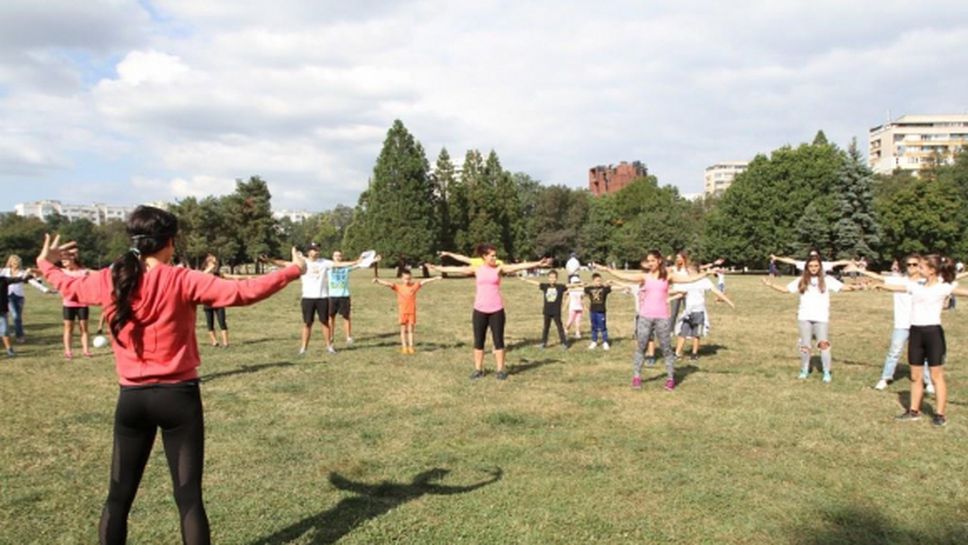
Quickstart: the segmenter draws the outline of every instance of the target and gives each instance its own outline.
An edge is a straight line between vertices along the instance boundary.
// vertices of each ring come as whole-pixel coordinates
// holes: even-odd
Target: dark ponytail
[[[937,275],[941,278],[943,282],[950,283],[954,281],[956,277],[956,266],[954,261],[950,258],[936,254],[933,254],[922,257],[929,267],[936,271]]]
[[[111,265],[114,309],[109,321],[112,334],[116,341],[120,343],[118,335],[122,328],[134,319],[132,303],[140,284],[141,275],[146,271],[141,257],[151,255],[165,248],[170,240],[177,234],[178,228],[177,218],[169,212],[151,206],[138,206],[127,220],[127,232],[131,239],[131,247]]]

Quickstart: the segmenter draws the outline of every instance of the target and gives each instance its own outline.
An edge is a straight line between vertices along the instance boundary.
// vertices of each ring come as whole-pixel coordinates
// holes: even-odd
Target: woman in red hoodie
[[[187,545],[210,544],[210,533],[201,493],[203,466],[204,425],[198,370],[200,361],[195,334],[196,306],[224,307],[249,305],[266,298],[300,277],[305,270],[305,259],[293,248],[291,265],[265,276],[243,281],[232,281],[171,265],[178,225],[176,216],[158,208],[140,206],[128,218],[127,229],[133,246],[110,267],[82,278],[71,278],[53,264],[77,251],[74,242],[59,245],[59,237],[46,236],[37,265],[66,300],[82,304],[102,306],[110,321],[114,354],[121,388],[115,413],[114,442],[109,494],[100,519],[99,534],[101,544],[123,544],[126,540],[128,515],[153,445],[159,427],[173,482],[175,499],[180,513],[182,540]]]

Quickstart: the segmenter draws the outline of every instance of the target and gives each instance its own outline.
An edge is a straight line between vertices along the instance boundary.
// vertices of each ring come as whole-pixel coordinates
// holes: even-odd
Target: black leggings
[[[942,326],[938,325],[932,326],[911,326],[908,343],[908,355],[909,363],[912,367],[921,365],[925,362],[931,367],[943,366],[946,353],[946,340]]]
[[[113,452],[109,493],[102,514],[99,529],[100,544],[105,545],[124,544],[126,540],[128,516],[153,445],[157,429],[161,428],[164,447],[173,483],[174,497],[180,514],[182,541],[185,545],[208,545],[210,541],[209,524],[203,504],[201,488],[204,453],[204,420],[199,388],[197,381],[168,385],[155,385],[147,387],[122,387],[116,408]]]
[[[559,339],[561,344],[566,344],[566,336],[560,314],[555,315],[544,315],[544,320],[542,338],[542,345],[547,345],[549,332],[552,321],[554,322],[557,328]]]
[[[504,332],[506,317],[504,309],[493,313],[485,313],[475,309],[473,312],[472,321],[474,336],[474,349],[479,350],[484,350],[487,329],[490,328],[495,351],[505,349],[504,336]]]
[[[217,317],[219,326],[221,330],[226,331],[228,330],[226,318],[226,313],[225,308],[214,308],[204,307],[203,309],[205,314],[208,331],[214,331],[215,319]]]

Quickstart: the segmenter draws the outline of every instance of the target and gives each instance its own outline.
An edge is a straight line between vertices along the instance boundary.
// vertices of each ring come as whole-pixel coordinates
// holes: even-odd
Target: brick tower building
[[[589,169],[589,177],[588,188],[596,196],[619,191],[634,180],[648,175],[647,166],[638,160],[631,163],[623,161],[618,165],[598,166]]]

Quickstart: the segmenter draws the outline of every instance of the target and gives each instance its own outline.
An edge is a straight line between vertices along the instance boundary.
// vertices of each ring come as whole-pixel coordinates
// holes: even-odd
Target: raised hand
[[[299,267],[300,271],[304,274],[307,270],[307,264],[304,255],[298,250],[296,246],[291,247],[291,262]]]
[[[41,260],[53,263],[59,263],[63,258],[76,256],[78,251],[76,242],[72,241],[61,244],[59,234],[52,239],[49,233],[45,234],[43,246],[41,252],[37,257],[38,267]]]

